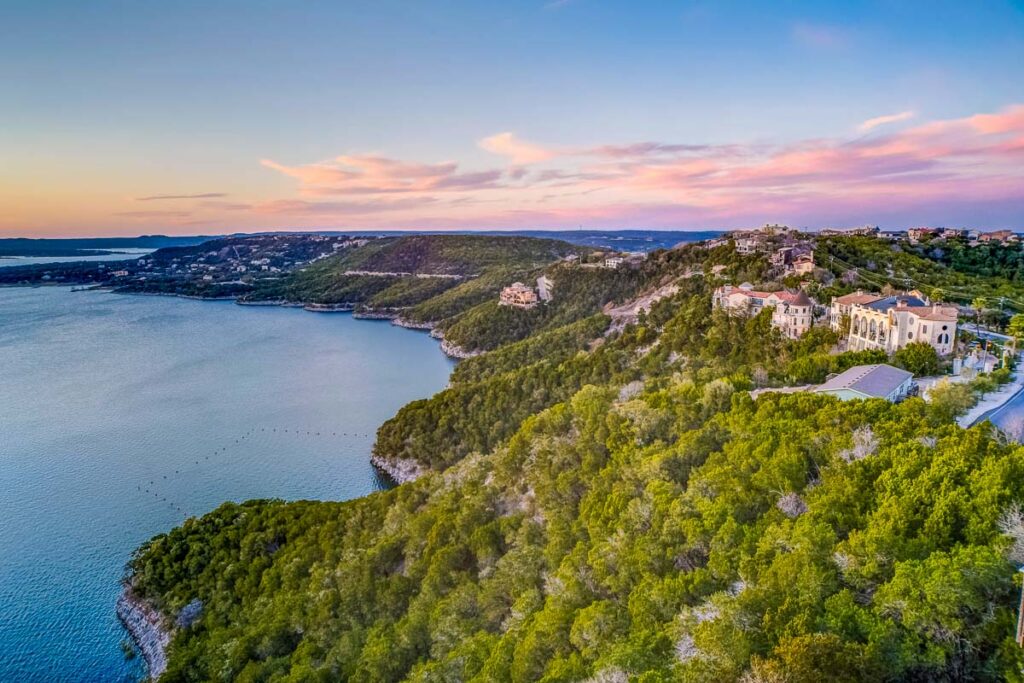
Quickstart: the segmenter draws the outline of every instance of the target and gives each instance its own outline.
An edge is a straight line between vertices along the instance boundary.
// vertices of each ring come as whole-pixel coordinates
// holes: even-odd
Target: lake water
[[[144,673],[141,658],[126,662],[119,644],[127,637],[113,613],[123,568],[133,549],[150,537],[227,500],[273,497],[343,500],[367,494],[384,485],[368,462],[375,429],[407,402],[443,389],[453,365],[427,335],[345,314],[315,314],[296,309],[254,307],[162,297],[127,296],[51,288],[0,288],[0,669],[0,681],[135,681]]]
[[[55,256],[37,257],[0,257],[0,268],[9,267],[55,263],[80,262],[97,262],[131,260],[152,252],[152,249],[125,248],[118,249],[117,253],[102,255],[53,257]]]

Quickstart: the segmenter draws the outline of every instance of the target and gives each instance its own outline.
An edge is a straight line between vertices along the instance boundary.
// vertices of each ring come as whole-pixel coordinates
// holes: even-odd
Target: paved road
[[[1020,389],[1012,398],[1002,405],[985,413],[976,420],[976,424],[981,422],[987,419],[1000,428],[1004,428],[1010,425],[1020,424],[1024,417],[1024,389]]]

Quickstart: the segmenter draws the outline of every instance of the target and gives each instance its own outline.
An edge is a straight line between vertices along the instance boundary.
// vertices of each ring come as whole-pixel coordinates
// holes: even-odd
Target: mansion
[[[713,303],[715,308],[722,308],[738,312],[747,312],[752,316],[757,314],[766,307],[773,307],[772,325],[789,338],[797,339],[812,326],[814,302],[804,293],[787,291],[769,292],[756,291],[748,282],[736,287],[727,285],[717,288],[714,293]]]
[[[503,288],[500,293],[499,298],[499,305],[508,306],[525,309],[532,308],[537,305],[539,298],[536,291],[520,282],[516,282],[511,285]]]
[[[925,342],[934,347],[940,356],[950,355],[954,348],[958,315],[957,307],[931,303],[918,292],[887,296],[859,291],[833,299],[830,313],[830,325],[835,331],[840,329],[844,319],[849,319],[849,330],[846,347],[850,350],[880,349],[890,354],[914,342]]]

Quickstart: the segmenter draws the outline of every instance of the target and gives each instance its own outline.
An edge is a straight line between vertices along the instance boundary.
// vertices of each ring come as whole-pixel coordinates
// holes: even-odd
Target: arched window
[[[876,321],[872,320],[869,327],[869,338],[873,341],[877,339],[877,330]]]

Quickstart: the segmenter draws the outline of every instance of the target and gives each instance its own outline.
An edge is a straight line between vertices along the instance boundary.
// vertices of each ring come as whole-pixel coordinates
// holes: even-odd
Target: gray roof
[[[900,303],[909,306],[922,307],[928,304],[918,297],[907,295],[896,295],[879,299],[866,305],[865,307],[880,311],[885,311],[896,306]]]
[[[817,392],[834,391],[848,389],[873,397],[885,398],[907,380],[913,377],[913,373],[885,364],[855,366],[828,380],[813,391]]]

